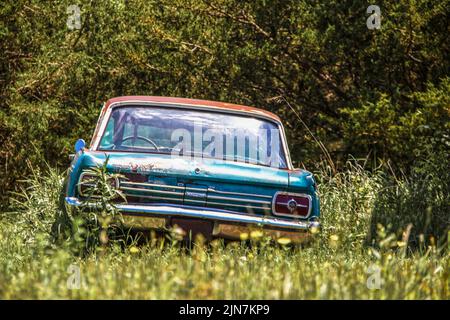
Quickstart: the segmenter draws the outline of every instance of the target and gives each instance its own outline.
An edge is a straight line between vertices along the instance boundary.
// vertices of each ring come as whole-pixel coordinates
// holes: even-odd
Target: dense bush
[[[372,216],[371,229],[371,235],[375,240],[378,225],[384,225],[389,232],[395,232],[400,238],[405,230],[411,225],[409,237],[410,244],[416,247],[423,246],[433,241],[442,246],[447,244],[450,231],[450,160],[447,153],[443,152],[439,154],[429,154],[429,158],[424,158],[417,161],[417,165],[413,168],[411,176],[385,180],[377,195]]]
[[[332,158],[338,167],[345,162],[349,153],[357,157],[370,155],[373,167],[390,159],[394,170],[408,170],[424,144],[436,150],[449,144],[449,54],[447,1],[385,1],[381,3],[382,19],[381,30],[367,30],[367,1],[353,1],[351,5],[338,1],[286,1],[186,0],[76,1],[81,9],[81,30],[70,30],[67,26],[67,8],[74,1],[5,0],[0,9],[0,182],[0,198],[5,199],[8,191],[17,188],[17,180],[28,176],[30,172],[27,161],[39,164],[46,160],[52,165],[67,166],[67,156],[76,138],[89,140],[102,102],[115,95],[143,94],[207,98],[258,106],[276,112],[286,124],[294,161],[310,166],[321,157],[321,149],[295,115],[294,110],[330,152]]]

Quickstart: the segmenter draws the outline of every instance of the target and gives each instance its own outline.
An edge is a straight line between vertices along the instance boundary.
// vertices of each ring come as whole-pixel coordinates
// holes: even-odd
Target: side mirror
[[[83,150],[86,144],[84,140],[82,139],[78,139],[75,144],[74,148],[76,153],[77,153],[82,150]]]

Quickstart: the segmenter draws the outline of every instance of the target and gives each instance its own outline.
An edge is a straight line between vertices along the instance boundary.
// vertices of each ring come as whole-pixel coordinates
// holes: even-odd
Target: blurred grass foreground
[[[367,171],[354,161],[347,163],[347,170],[332,175],[326,167],[317,172],[323,212],[322,223],[324,227],[312,242],[304,246],[293,246],[283,239],[277,242],[270,241],[255,233],[246,241],[225,244],[222,240],[215,240],[211,243],[197,242],[189,246],[182,245],[173,237],[160,237],[138,244],[135,237],[111,237],[106,245],[101,241],[87,248],[85,237],[74,231],[71,237],[56,240],[51,227],[61,214],[57,206],[63,176],[51,167],[45,173],[36,170],[21,193],[17,195],[11,212],[0,215],[0,298],[5,299],[449,299],[449,257],[448,242],[449,211],[448,174],[445,161],[433,163],[423,162],[416,168],[413,179],[399,179],[380,171]],[[71,226],[79,231],[82,227],[75,221]]]

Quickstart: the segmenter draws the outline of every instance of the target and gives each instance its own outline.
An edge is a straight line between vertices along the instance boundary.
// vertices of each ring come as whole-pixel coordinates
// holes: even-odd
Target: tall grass
[[[394,187],[401,191],[389,195],[388,202],[395,200],[406,203],[419,200],[408,198],[415,187],[412,180],[396,179],[381,172],[368,172],[352,161],[342,173],[328,174],[324,169],[319,174],[323,229],[312,243],[303,247],[277,244],[263,239],[252,239],[250,243],[237,242],[226,245],[219,239],[207,244],[199,242],[187,250],[174,241],[159,237],[143,245],[131,244],[127,246],[113,242],[100,254],[96,250],[82,257],[73,252],[69,243],[53,243],[51,227],[58,214],[58,199],[62,181],[61,174],[50,167],[46,173],[35,172],[16,203],[13,212],[0,215],[0,298],[53,299],[67,298],[72,299],[215,299],[429,299],[449,299],[450,252],[443,246],[448,226],[448,212],[443,201],[449,197],[445,190],[430,196],[436,198],[422,200],[434,204],[431,210],[436,212],[426,221],[436,218],[444,224],[434,229],[424,229],[420,218],[412,228],[407,226],[415,222],[416,211],[404,217],[405,221],[398,217],[391,219],[391,215],[403,212],[392,208],[385,203],[387,194]],[[417,236],[421,245],[409,246],[412,229],[429,233]],[[71,286],[72,281],[78,267],[80,272],[80,286]],[[446,182],[434,176],[433,184],[443,187]],[[383,226],[380,221],[389,221],[389,226]],[[411,204],[407,210],[415,210]]]

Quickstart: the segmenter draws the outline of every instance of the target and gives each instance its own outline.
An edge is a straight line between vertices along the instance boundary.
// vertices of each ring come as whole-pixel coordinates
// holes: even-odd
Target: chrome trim
[[[237,201],[251,203],[262,204],[271,205],[271,201],[254,200],[241,198],[224,197],[220,196],[213,196],[207,195],[207,199],[222,200],[233,201]]]
[[[311,223],[306,221],[290,220],[286,220],[273,217],[244,214],[222,211],[216,211],[207,209],[197,208],[176,207],[165,205],[154,205],[122,204],[118,204],[114,206],[124,213],[145,214],[149,214],[155,216],[176,216],[197,218],[232,223],[246,223],[260,225],[262,226],[301,231],[306,231],[310,229]],[[77,207],[83,204],[78,198],[70,197],[66,197],[65,200],[68,205]],[[89,204],[94,209],[98,206],[95,204]]]
[[[168,188],[181,190],[185,190],[185,187],[183,187],[172,185],[167,185],[150,183],[138,182],[132,182],[124,180],[121,180],[121,185],[126,184],[142,186],[155,187]]]
[[[258,207],[249,205],[231,204],[229,203],[211,202],[205,200],[187,199],[182,199],[163,197],[156,196],[142,195],[137,195],[126,193],[123,194],[130,197],[143,198],[157,200],[162,200],[183,202],[190,202],[201,203],[206,205],[206,208],[212,208],[207,205],[212,205],[226,207],[235,207],[245,209],[252,209],[257,210],[270,211],[270,207]]]
[[[77,184],[77,190],[79,195],[84,197],[85,196],[89,196],[84,194],[83,194],[81,190],[81,184],[82,178],[86,175],[91,175],[95,176],[96,175],[95,172],[91,171],[87,170],[83,170],[80,174]],[[116,177],[114,177],[115,183],[115,187],[116,189],[120,189],[120,180]],[[88,186],[93,186],[93,184],[88,184]],[[92,195],[92,197],[97,197],[99,196]]]
[[[232,204],[228,203],[212,202],[207,201],[206,204],[207,208],[209,204],[218,206],[217,205],[225,207],[235,207],[249,209],[265,210],[266,211],[270,210],[270,207],[263,207],[265,206],[259,207],[248,205]]]
[[[192,202],[205,204],[206,202],[206,200],[202,200],[188,199],[184,199],[185,203],[186,201],[188,202]]]
[[[258,210],[269,211],[272,203],[272,201],[267,201],[254,199],[220,196],[212,195],[209,193],[214,193],[227,195],[228,194],[249,197],[272,198],[272,196],[223,191],[219,191],[212,188],[200,188],[175,186],[141,182],[129,182],[120,180],[120,190],[127,191],[132,191],[145,193],[162,194],[168,194],[177,196],[181,199],[174,198],[160,197],[137,194],[131,194],[128,192],[124,192],[125,195],[139,198],[139,197],[157,200],[165,200],[182,201],[194,203],[200,203],[205,204],[206,207],[211,206],[233,207],[240,208],[247,210]],[[186,193],[190,191],[200,191],[205,193],[205,200],[189,199]],[[209,200],[217,200],[241,202],[243,204],[215,202]],[[143,188],[144,187],[153,187],[165,189],[175,189],[180,191],[159,190]],[[143,187],[141,188],[127,187],[127,185]],[[260,208],[251,204],[261,204]]]
[[[136,188],[125,187],[121,186],[120,189],[121,190],[131,191],[142,192],[156,193],[160,194],[161,193],[174,195],[178,195],[183,197],[184,193],[177,192],[177,191],[159,190],[152,189]],[[135,196],[139,196],[141,195],[137,195]]]
[[[189,187],[185,187],[185,190],[200,191],[206,193],[207,189],[205,188],[201,188]]]
[[[320,226],[321,226],[319,221],[315,220],[312,221],[310,220],[309,228],[311,229],[314,228],[318,230],[319,228],[320,230]]]
[[[221,194],[225,194],[250,197],[257,197],[271,199],[272,201],[273,196],[266,195],[262,195],[247,193],[224,191],[217,190],[213,188],[200,188],[170,185],[158,184],[153,183],[137,182],[132,182],[124,180],[120,180],[120,185],[133,185],[147,187],[154,187],[171,189],[184,190],[188,191],[189,190],[216,193]],[[149,190],[148,188],[144,190]],[[226,199],[231,199],[230,197]],[[138,190],[138,188],[135,189]],[[242,200],[244,199],[239,199]]]
[[[271,199],[274,197],[267,195],[262,195],[246,193],[235,192],[223,191],[217,190],[213,188],[209,188],[205,189],[203,188],[187,187],[183,187],[171,185],[156,184],[152,183],[136,182],[132,182],[121,180],[121,185],[128,185],[126,184],[133,185],[141,186],[156,187],[181,190],[186,190],[200,191],[205,192],[205,191],[213,193],[224,194],[243,196],[257,197]]]
[[[223,191],[218,190],[211,188],[207,188],[208,192],[212,192],[222,194],[238,195],[243,196],[261,197],[264,198],[272,199],[274,197],[267,195],[263,195],[244,193],[237,192]]]
[[[293,170],[293,167],[287,143],[285,131],[282,122],[272,118],[263,114],[254,114],[246,111],[234,110],[229,110],[211,106],[203,105],[196,105],[179,103],[159,102],[154,102],[138,100],[127,100],[113,103],[109,106],[103,117],[98,132],[96,127],[95,131],[97,134],[94,141],[92,141],[90,150],[97,150],[107,125],[113,108],[133,104],[166,107],[190,109],[208,110],[212,110],[219,113],[238,114],[260,118],[271,121],[277,125],[282,133],[280,136],[287,164],[287,169]]]
[[[298,204],[297,202],[297,206],[300,207],[307,207],[309,206]],[[286,205],[287,207],[288,203],[281,203],[279,204]]]
[[[283,149],[285,153],[287,168],[290,170],[294,170],[290,154],[290,152],[289,148],[287,144],[287,138],[285,132],[284,126],[280,121],[278,124],[279,128],[281,128],[282,135],[283,136],[279,138],[282,140],[283,148]]]
[[[312,196],[308,194],[302,193],[296,193],[283,191],[279,191],[277,192],[276,192],[273,198],[272,205],[272,211],[274,215],[279,216],[294,218],[303,219],[307,219],[311,215],[312,209]],[[278,195],[290,195],[295,196],[304,197],[308,198],[309,202],[309,206],[308,213],[306,216],[298,216],[289,214],[277,213],[275,209],[275,202]]]
[[[157,200],[166,200],[175,201],[179,201],[183,202],[183,198],[180,199],[176,198],[163,197],[157,196],[142,195],[138,195],[126,193],[123,194],[130,197],[141,198],[145,198]]]
[[[106,104],[106,102],[104,102],[101,107],[99,116],[97,120],[93,136],[91,137],[90,146],[93,146],[94,142],[98,139],[98,133],[100,129],[102,121],[104,118],[103,110]]]

